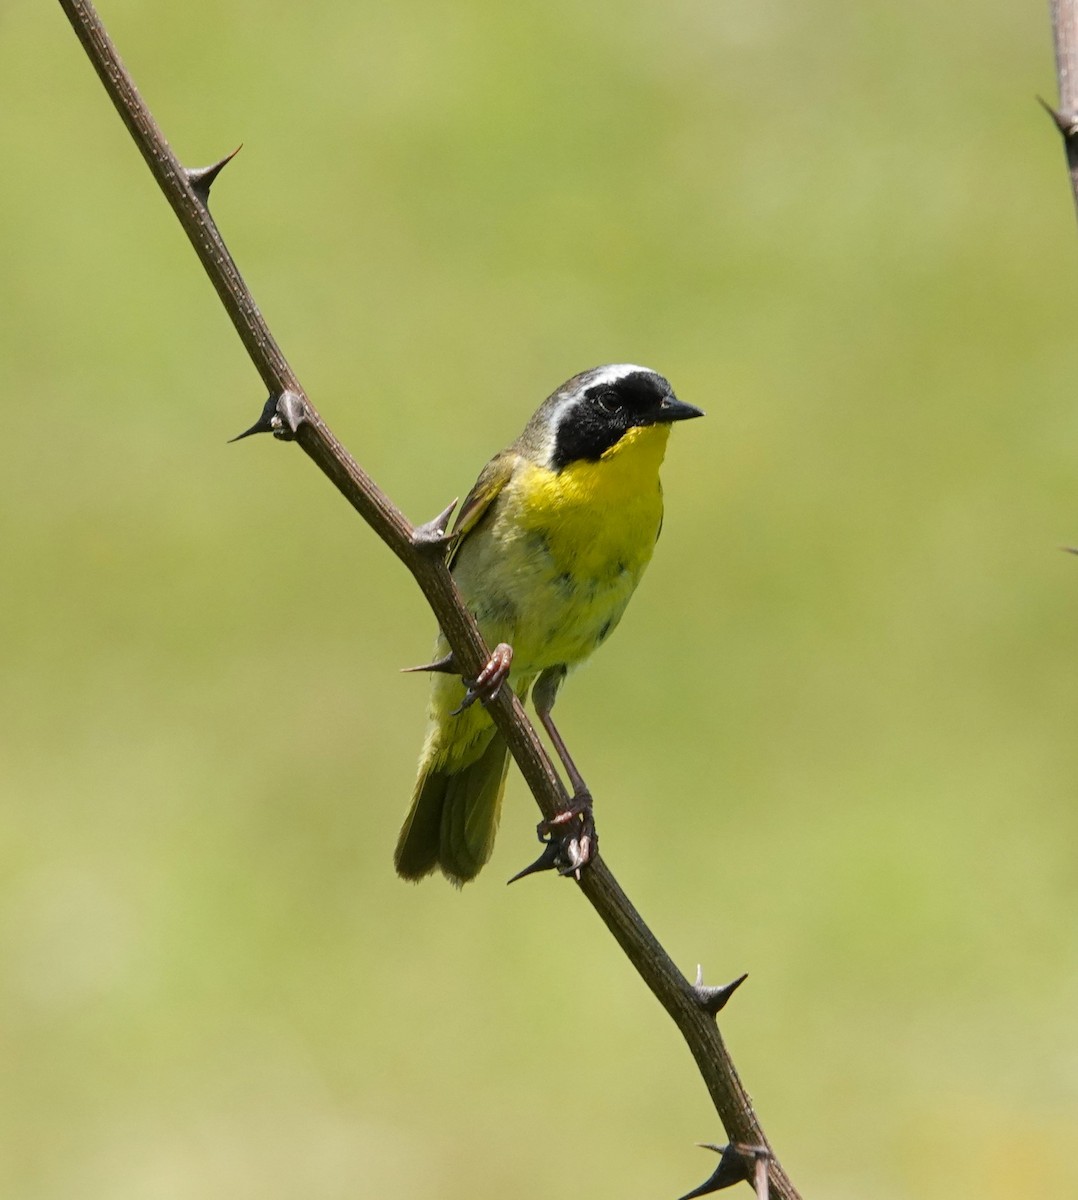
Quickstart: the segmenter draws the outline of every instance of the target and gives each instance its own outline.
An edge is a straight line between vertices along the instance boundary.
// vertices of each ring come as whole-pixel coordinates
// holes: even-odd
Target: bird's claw
[[[488,704],[496,699],[502,685],[509,676],[513,655],[512,647],[506,643],[499,643],[492,652],[487,662],[474,680],[465,680],[467,688],[463,701],[450,715],[458,715],[478,700]]]
[[[536,833],[545,847],[538,859],[507,881],[512,883],[528,875],[548,870],[555,870],[563,877],[571,876],[579,882],[582,871],[594,858],[598,848],[598,839],[594,821],[591,797],[587,792],[578,792],[569,806],[547,821],[539,822]]]

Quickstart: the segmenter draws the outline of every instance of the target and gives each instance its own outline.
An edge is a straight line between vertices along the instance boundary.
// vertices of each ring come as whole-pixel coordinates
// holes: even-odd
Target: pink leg
[[[597,850],[598,841],[594,823],[591,794],[552,719],[551,713],[558,689],[566,673],[565,668],[552,668],[541,674],[533,690],[533,700],[537,715],[565,768],[573,793],[569,807],[537,826],[538,838],[547,844],[540,858],[513,878],[510,882],[537,871],[556,868],[562,875],[572,875],[579,880],[581,869],[591,861]]]

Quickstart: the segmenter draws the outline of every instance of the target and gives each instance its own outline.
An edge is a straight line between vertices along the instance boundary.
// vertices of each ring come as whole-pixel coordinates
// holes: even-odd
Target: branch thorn
[[[208,207],[208,202],[210,189],[217,177],[224,168],[236,155],[242,147],[242,142],[236,149],[214,164],[200,168],[184,168],[184,173],[189,184],[204,206]]]
[[[229,439],[229,444],[259,433],[272,433],[277,439],[287,441],[294,440],[300,426],[306,418],[306,411],[302,398],[294,392],[286,390],[279,395],[270,395],[265,403],[261,415],[253,425],[234,438]]]
[[[432,663],[401,668],[402,673],[428,672],[453,674],[457,673],[453,653],[449,652],[448,654]]]
[[[412,534],[413,545],[424,547],[444,548],[451,540],[453,535],[446,534],[447,526],[458,502],[456,497],[448,506],[432,519],[419,526],[414,527]]]
[[[1051,118],[1055,124],[1059,132],[1068,143],[1078,134],[1078,113],[1065,114],[1051,105],[1041,97],[1037,96],[1037,101]]]
[[[688,1200],[721,1190],[743,1181],[752,1181],[759,1200],[769,1200],[768,1164],[771,1158],[771,1152],[767,1146],[732,1143],[722,1146],[709,1143],[696,1143],[702,1148],[713,1150],[721,1155],[720,1162],[714,1173],[701,1185],[679,1199]]]
[[[733,994],[748,977],[746,972],[728,984],[719,987],[707,986],[703,983],[703,974],[702,965],[698,964],[696,980],[692,986],[696,999],[701,1008],[713,1016],[717,1015],[725,1006]]]
[[[727,1188],[751,1178],[747,1157],[744,1152],[746,1148],[734,1143],[723,1146],[707,1143],[696,1143],[702,1148],[713,1150],[721,1155],[719,1163],[712,1175],[701,1185],[682,1196],[679,1200],[691,1200]]]
[[[561,869],[562,863],[561,848],[558,842],[552,840],[546,843],[540,856],[533,862],[515,874],[507,882],[507,886],[529,875],[555,869]]]
[[[229,444],[233,443],[258,433],[273,432],[276,415],[277,398],[271,395],[265,403],[262,413],[256,422],[249,428],[229,440]]]
[[[303,397],[287,389],[279,395],[277,402],[277,411],[282,427],[274,430],[274,436],[282,440],[294,440],[298,433],[300,428],[308,419],[308,410]]]

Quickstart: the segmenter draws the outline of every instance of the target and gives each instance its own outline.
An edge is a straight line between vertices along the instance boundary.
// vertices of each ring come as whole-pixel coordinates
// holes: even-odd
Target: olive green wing
[[[451,566],[462,544],[486,514],[511,477],[518,459],[516,451],[507,450],[494,457],[483,469],[459,510],[449,535],[453,539],[447,562]]]

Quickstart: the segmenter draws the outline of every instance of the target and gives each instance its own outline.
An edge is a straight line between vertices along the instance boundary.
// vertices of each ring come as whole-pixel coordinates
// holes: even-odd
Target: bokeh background
[[[606,858],[680,965],[715,982],[751,972],[721,1023],[766,1126],[804,1194],[832,1200],[1072,1195],[1078,1187],[1078,805],[1078,562],[1058,549],[1078,539],[1077,236],[1059,144],[1033,96],[1055,97],[1048,16],[1038,5],[794,3],[789,0],[495,3],[111,3],[102,14],[175,148],[195,166],[245,144],[213,194],[216,217],[282,345],[336,433],[417,520],[444,506],[562,378],[604,360],[654,364],[709,417],[675,432],[666,464],[666,528],[650,572],[617,635],[563,693],[560,720],[597,794]],[[0,907],[0,1194],[20,1200],[135,1200],[679,1196],[714,1167],[692,1142],[723,1136],[680,1038],[571,885],[546,877],[506,890],[504,880],[535,853],[532,800],[514,775],[494,862],[474,886],[402,885],[389,861],[421,741],[426,682],[396,670],[428,653],[433,623],[405,573],[297,451],[266,439],[224,444],[256,417],[265,396],[198,265],[55,4],[7,5],[0,22],[2,298]]]

